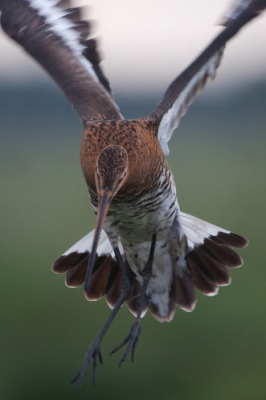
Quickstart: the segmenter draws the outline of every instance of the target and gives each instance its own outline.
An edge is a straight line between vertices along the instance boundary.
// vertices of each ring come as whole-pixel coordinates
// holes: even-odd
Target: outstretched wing
[[[17,42],[42,65],[64,92],[78,113],[84,124],[88,121],[94,119],[123,119],[112,97],[109,83],[99,66],[100,60],[94,39],[88,39],[90,31],[90,23],[86,21],[80,21],[82,11],[78,8],[70,8],[64,9],[63,6],[68,3],[64,0],[0,0],[1,24],[7,35]]]
[[[217,68],[219,67],[225,44],[247,23],[263,11],[266,7],[266,0],[238,0],[235,6],[225,18],[223,22],[225,28],[193,62],[171,83],[154,112],[147,118],[154,121],[159,124],[159,129],[158,136],[163,150],[166,155],[169,154],[168,142],[171,138],[173,131],[178,125],[182,116],[186,113],[188,107],[193,101],[196,96],[203,90],[208,79],[215,77]]]

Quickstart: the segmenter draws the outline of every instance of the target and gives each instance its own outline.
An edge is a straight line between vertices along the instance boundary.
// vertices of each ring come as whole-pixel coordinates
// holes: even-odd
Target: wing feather
[[[172,106],[164,115],[161,121],[159,128],[159,133],[158,133],[161,145],[164,152],[167,156],[169,153],[169,148],[167,143],[171,139],[173,132],[178,126],[182,117],[184,116],[189,106],[194,100],[195,97],[202,92],[206,84],[209,79],[214,79],[216,75],[216,71],[220,64],[222,56],[224,51],[224,47],[221,47],[210,59],[189,82],[185,88],[180,94]]]
[[[196,96],[203,90],[209,78],[214,78],[216,71],[220,64],[225,45],[243,26],[263,11],[266,7],[266,0],[238,0],[235,6],[226,17],[224,22],[225,28],[195,60],[170,84],[161,101],[153,112],[148,118],[159,125],[158,136],[160,142],[163,150],[166,155],[169,153],[168,142],[172,135],[173,131],[178,125],[182,116],[184,115],[188,107],[193,101]]]
[[[3,29],[10,37],[21,45],[32,56],[37,60],[58,84],[77,111],[84,124],[93,119],[123,119],[116,104],[111,96],[109,83],[99,66],[100,59],[97,52],[95,39],[86,40],[90,30],[90,23],[86,21],[77,21],[81,11],[74,9],[60,9],[63,3],[56,0],[0,0],[1,22]]]

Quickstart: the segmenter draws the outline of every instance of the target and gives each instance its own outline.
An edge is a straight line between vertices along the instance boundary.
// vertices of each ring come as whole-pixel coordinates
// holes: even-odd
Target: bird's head
[[[110,145],[103,149],[98,158],[96,163],[96,167],[95,178],[97,191],[99,196],[101,197],[106,189],[108,190],[111,200],[116,194],[124,183],[126,177],[128,166],[128,155],[124,147],[117,145]]]
[[[85,290],[88,288],[90,273],[93,267],[100,235],[111,201],[125,182],[127,176],[128,164],[128,155],[126,151],[122,146],[116,145],[110,145],[103,149],[96,162],[95,180],[98,196],[98,207],[93,242],[88,267],[88,271],[85,284]]]

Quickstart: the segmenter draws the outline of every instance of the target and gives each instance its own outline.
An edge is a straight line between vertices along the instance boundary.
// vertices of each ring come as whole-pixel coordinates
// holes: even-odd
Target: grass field
[[[198,294],[198,304],[192,314],[177,309],[173,322],[161,324],[148,314],[143,320],[141,336],[133,365],[129,360],[119,369],[118,362],[123,353],[109,357],[110,351],[126,336],[134,319],[126,307],[122,308],[102,345],[103,365],[99,367],[97,383],[93,388],[90,369],[80,390],[71,385],[71,380],[79,369],[87,347],[99,331],[110,311],[104,300],[89,303],[85,300],[82,288],[74,290],[64,287],[64,277],[51,273],[51,264],[70,246],[93,228],[94,220],[79,162],[79,149],[82,127],[74,112],[60,95],[52,89],[34,91],[28,88],[28,96],[24,97],[17,90],[3,88],[0,109],[1,126],[0,147],[0,208],[1,266],[0,273],[1,309],[0,400],[94,399],[213,400],[266,400],[266,349],[265,292],[266,272],[265,263],[266,189],[265,176],[266,172],[265,103],[259,89],[253,90],[250,102],[242,94],[235,102],[235,107],[225,103],[204,105],[200,103],[190,110],[172,141],[169,161],[175,177],[181,210],[245,236],[250,242],[250,246],[241,251],[245,264],[241,269],[231,271],[232,285],[220,289],[219,295],[211,298]],[[134,105],[130,104],[124,112],[132,116]],[[143,111],[153,107],[148,102],[143,105]]]

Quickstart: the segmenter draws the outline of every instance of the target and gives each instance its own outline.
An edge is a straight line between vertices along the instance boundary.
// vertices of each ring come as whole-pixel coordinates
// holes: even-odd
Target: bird
[[[195,98],[204,88],[208,80],[214,79],[227,43],[243,26],[263,12],[266,7],[266,0],[238,0],[222,21],[223,29],[217,36],[185,70],[171,83],[154,111],[148,117],[130,120],[124,119],[114,99],[110,84],[100,65],[101,60],[95,38],[91,38],[91,22],[82,20],[81,8],[73,8],[68,0],[0,0],[1,27],[9,37],[18,43],[40,64],[59,86],[77,112],[84,126],[80,152],[80,160],[91,203],[96,216],[95,229],[75,244],[53,263],[52,270],[58,274],[66,273],[65,284],[70,287],[78,287],[84,284],[85,297],[91,301],[98,300],[104,297],[112,310],[100,333],[89,347],[80,370],[73,380],[80,386],[89,365],[93,362],[93,379],[95,383],[98,364],[102,362],[101,343],[105,334],[122,305],[126,303],[136,319],[126,337],[111,353],[116,352],[125,346],[120,366],[130,354],[133,361],[141,330],[141,318],[149,311],[160,322],[173,320],[176,305],[186,311],[192,311],[196,304],[196,289],[206,295],[211,296],[217,294],[219,287],[230,284],[230,277],[227,267],[234,268],[242,265],[242,258],[230,247],[243,248],[249,243],[244,237],[182,212],[178,203],[174,178],[167,161],[169,150],[168,143],[181,118]]]

